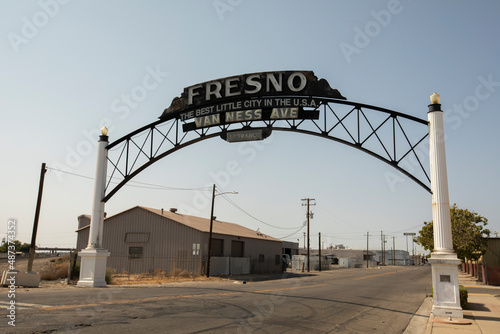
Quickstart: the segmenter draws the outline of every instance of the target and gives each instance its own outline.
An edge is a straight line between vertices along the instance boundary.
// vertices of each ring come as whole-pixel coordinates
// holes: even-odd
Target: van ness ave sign
[[[345,100],[338,90],[332,89],[325,79],[318,79],[312,71],[280,71],[278,72],[265,72],[248,74],[218,79],[186,87],[180,97],[174,98],[171,104],[163,113],[159,119],[165,120],[174,118],[184,120],[203,117],[196,124],[209,124],[211,120],[217,120],[221,117],[214,115],[223,113],[230,117],[234,111],[245,111],[244,115],[256,114],[256,110],[266,111],[275,108],[297,108],[309,107],[316,108],[320,100],[313,97],[327,97]]]

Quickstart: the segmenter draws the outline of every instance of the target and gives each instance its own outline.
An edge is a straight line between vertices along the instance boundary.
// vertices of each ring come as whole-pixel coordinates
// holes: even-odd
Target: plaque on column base
[[[463,318],[463,312],[460,305],[460,301],[457,266],[461,263],[455,254],[436,254],[432,253],[429,263],[431,264],[432,272],[433,292],[434,306],[433,304],[432,314],[437,317]]]

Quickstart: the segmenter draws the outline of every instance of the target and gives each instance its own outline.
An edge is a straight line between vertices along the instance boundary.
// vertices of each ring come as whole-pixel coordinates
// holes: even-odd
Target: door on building
[[[244,242],[242,241],[237,241],[233,240],[231,243],[231,257],[243,257],[244,255]]]
[[[222,239],[212,239],[211,254],[211,256],[218,257],[223,257],[224,255],[224,240]]]

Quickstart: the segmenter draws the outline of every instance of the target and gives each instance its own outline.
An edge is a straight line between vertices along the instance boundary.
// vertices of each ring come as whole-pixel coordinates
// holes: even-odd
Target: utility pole
[[[406,234],[406,249],[408,254],[409,254],[408,249],[408,234]]]
[[[412,235],[412,255],[414,259],[415,256],[415,247],[414,238]]]
[[[396,254],[395,249],[395,236],[391,237],[393,238],[393,265],[397,264],[396,263],[396,261],[395,254]]]
[[[406,246],[407,250],[406,248],[408,254],[408,261],[409,259],[410,258],[410,254],[408,248],[408,236],[411,236],[412,238],[412,252],[413,250],[413,237],[414,235],[415,237],[416,233],[409,232],[405,232],[404,234],[406,237]],[[409,265],[409,261],[408,262],[408,266]]]
[[[387,250],[386,249],[386,245],[387,241],[386,239],[387,235],[384,235],[381,230],[382,247],[383,259],[383,265],[387,265],[386,260],[387,262],[386,254]]]
[[[388,262],[386,258],[387,252],[386,246],[387,242],[387,236],[389,235],[385,235],[383,236],[384,238],[384,264],[388,264],[386,263]]]
[[[384,264],[385,264],[384,259],[384,244],[383,231],[381,231],[381,253],[382,251],[381,259],[381,263]]]
[[[318,252],[319,266],[319,270],[321,273],[321,232],[319,232],[319,247],[318,251],[319,253]]]
[[[27,272],[31,272],[35,255],[36,240],[38,225],[41,206],[42,196],[43,192],[44,178],[46,171],[46,163],[42,163],[40,176],[38,196],[36,208],[34,222],[30,247],[28,263]]]
[[[303,203],[302,206],[307,206],[307,211],[306,215],[307,219],[307,271],[310,272],[310,215],[311,217],[310,211],[310,207],[311,205],[315,206],[315,203],[311,204],[310,202],[316,200],[314,199],[306,198],[308,199],[302,199]]]
[[[369,260],[368,262],[369,256],[369,233],[368,231],[366,235],[367,237],[367,243],[366,258],[366,266],[368,269],[369,265]]]

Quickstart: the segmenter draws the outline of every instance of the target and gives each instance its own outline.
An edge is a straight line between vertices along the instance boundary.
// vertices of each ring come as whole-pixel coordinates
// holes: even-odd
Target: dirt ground
[[[228,278],[220,277],[214,277],[206,278],[206,276],[177,276],[175,277],[162,275],[140,274],[114,274],[112,277],[112,285],[125,285],[148,284],[160,284],[195,281],[217,281],[228,280]],[[36,258],[33,263],[33,267],[32,271],[40,274],[43,270],[51,268],[54,264],[55,259],[60,257],[43,257],[41,258]],[[71,282],[69,286],[64,278],[52,281],[48,281],[42,280],[40,283],[40,288],[62,288],[75,286],[76,282]],[[16,270],[25,271],[27,270],[28,258],[21,257],[23,258],[16,258],[15,265]],[[8,270],[9,264],[6,259],[0,259],[0,274],[4,271]]]

